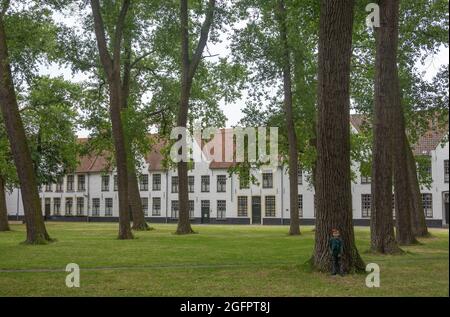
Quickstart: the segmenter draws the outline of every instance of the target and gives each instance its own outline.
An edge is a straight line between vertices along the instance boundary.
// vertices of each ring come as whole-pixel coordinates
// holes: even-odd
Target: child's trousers
[[[332,272],[333,275],[337,274],[341,274],[340,259],[341,258],[337,255],[333,255],[332,258],[333,259]]]

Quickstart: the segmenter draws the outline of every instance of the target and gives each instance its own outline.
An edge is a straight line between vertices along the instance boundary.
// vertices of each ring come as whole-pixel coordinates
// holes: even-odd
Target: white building
[[[237,175],[229,176],[228,169],[231,163],[213,163],[196,163],[189,173],[189,192],[192,222],[198,223],[265,224],[272,225],[289,223],[289,182],[287,169],[281,166],[275,171],[269,170],[251,171],[258,181],[259,185],[241,183]],[[49,220],[100,221],[118,221],[118,205],[117,180],[114,172],[104,172],[107,165],[104,157],[83,157],[75,173],[65,176],[61,183],[44,186],[40,192],[43,211]],[[147,156],[141,172],[140,185],[141,197],[146,216],[150,222],[171,223],[178,221],[178,182],[176,170],[164,170],[162,166],[162,155],[158,152],[164,143],[158,142]],[[425,215],[429,226],[438,227],[449,225],[449,143],[442,146],[441,141],[445,133],[431,131],[422,137],[415,147],[415,153],[431,156],[431,170],[433,181],[431,188],[422,188]],[[371,197],[370,179],[359,177],[352,185],[353,209],[353,217],[355,225],[368,225],[370,219]],[[307,174],[299,172],[299,210],[302,224],[313,224],[315,216],[314,190],[307,180]],[[23,215],[23,208],[19,190],[15,189],[12,193],[7,193],[7,207],[10,219],[21,219]],[[358,131],[360,120],[357,116],[352,116],[352,125],[354,132]],[[358,176],[357,166],[353,167]]]

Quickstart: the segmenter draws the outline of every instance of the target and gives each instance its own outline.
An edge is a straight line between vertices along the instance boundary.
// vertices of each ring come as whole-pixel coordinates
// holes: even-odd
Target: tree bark
[[[10,231],[10,229],[8,221],[8,216],[6,203],[5,190],[5,182],[4,178],[0,175],[0,232],[5,231]]]
[[[354,0],[341,0],[337,1],[321,0],[319,52],[318,93],[317,150],[316,192],[317,204],[316,227],[314,252],[312,262],[314,268],[320,271],[330,271],[332,262],[329,247],[329,241],[332,229],[336,228],[340,231],[343,242],[342,269],[345,273],[365,270],[364,263],[359,254],[355,244],[352,216],[350,167],[350,63],[352,52],[352,37]]]
[[[0,17],[0,104],[4,122],[11,148],[19,179],[22,196],[27,235],[25,243],[30,244],[44,244],[52,240],[47,232],[43,218],[37,184],[33,169],[33,163],[27,141],[23,124],[20,116],[10,67],[6,37],[3,20],[3,14]]]
[[[397,92],[393,81],[397,74],[397,37],[394,26],[398,21],[398,0],[384,0],[379,2],[380,8],[380,27],[376,29],[376,58],[375,81],[375,96],[373,130],[372,175],[371,191],[372,195],[371,222],[371,251],[386,254],[392,254],[401,252],[395,237],[392,200],[392,177],[393,169],[391,121],[393,109],[397,100]]]
[[[110,98],[110,113],[115,151],[115,156],[117,168],[118,180],[119,212],[119,239],[132,239],[133,235],[131,231],[129,210],[128,205],[128,165],[126,143],[127,145],[126,136],[123,128],[121,108],[122,103],[121,100],[121,67],[120,63],[121,45],[123,34],[124,21],[130,4],[130,0],[123,0],[122,6],[115,29],[113,44],[113,54],[112,58],[108,52],[103,21],[101,14],[100,5],[98,0],[91,0],[91,5],[94,18],[94,25],[101,63],[107,76]]]
[[[416,163],[410,144],[405,136],[406,142],[407,159],[409,179],[410,188],[411,218],[412,231],[415,237],[428,237],[429,234],[426,223],[421,194],[419,180],[418,182]]]
[[[297,137],[295,129],[293,110],[292,82],[291,75],[291,70],[290,51],[287,38],[286,9],[284,0],[278,0],[278,13],[279,31],[282,54],[284,98],[284,108],[285,116],[289,147],[288,153],[289,161],[289,175],[290,197],[290,224],[289,235],[300,235],[300,227],[298,201],[298,150]]]
[[[181,53],[182,67],[180,104],[177,119],[177,127],[187,128],[187,121],[190,97],[193,79],[201,59],[204,49],[206,45],[213,20],[215,7],[215,0],[209,0],[206,16],[201,28],[200,38],[196,49],[191,60],[190,56],[189,41],[189,29],[188,0],[180,0],[181,41]],[[179,183],[178,200],[179,198],[179,219],[176,234],[188,234],[193,233],[190,223],[189,212],[188,181],[188,171],[187,160],[183,159],[182,161],[177,163],[177,167]]]
[[[128,174],[128,196],[129,210],[131,210],[132,220],[132,229],[138,231],[143,231],[151,229],[146,222],[141,200],[134,158],[130,145],[127,146]],[[131,38],[126,40],[125,51],[124,72],[121,93],[122,91],[122,110],[128,109],[128,99],[130,91],[130,82],[131,78],[130,74],[131,70]]]
[[[413,234],[411,222],[410,184],[408,170],[406,145],[407,141],[405,132],[406,128],[404,114],[402,104],[402,100],[400,84],[398,72],[397,64],[395,61],[395,70],[390,81],[394,91],[393,101],[394,101],[391,114],[391,120],[393,155],[393,168],[395,199],[396,221],[396,234],[397,242],[401,245],[409,245],[417,242]],[[399,27],[399,22],[400,0],[394,0],[392,1],[386,1],[386,6],[389,6],[391,13],[391,41],[396,48],[398,47]]]

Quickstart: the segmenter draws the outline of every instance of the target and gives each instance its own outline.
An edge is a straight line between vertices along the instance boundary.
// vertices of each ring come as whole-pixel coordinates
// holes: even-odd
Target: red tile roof
[[[236,164],[234,156],[232,162],[225,162],[225,150],[229,143],[226,144],[225,139],[233,136],[231,129],[221,129],[219,133],[209,142],[201,141],[203,152],[206,159],[211,160],[210,169],[227,169]],[[439,144],[448,131],[448,125],[445,131],[433,129],[430,125],[430,130],[420,137],[413,149],[416,155],[429,155],[430,151],[435,149]],[[79,164],[76,170],[77,173],[98,172],[102,172],[108,170],[110,166],[108,162],[106,152],[102,155],[90,155],[84,156],[80,159]],[[163,158],[162,150],[166,144],[165,140],[155,135],[150,135],[153,139],[151,151],[145,156],[146,161],[149,165],[149,171],[161,171],[165,170],[163,163]],[[357,131],[361,131],[362,125],[369,124],[364,118],[364,116],[355,114],[351,116],[351,123]],[[216,148],[220,139],[222,142],[222,162],[217,162],[213,159],[214,153],[212,147]],[[204,146],[207,142],[210,147],[211,151],[210,154]],[[88,139],[79,139],[80,142],[86,142]],[[235,145],[233,141],[233,154],[235,151]],[[197,139],[197,144],[201,143]]]

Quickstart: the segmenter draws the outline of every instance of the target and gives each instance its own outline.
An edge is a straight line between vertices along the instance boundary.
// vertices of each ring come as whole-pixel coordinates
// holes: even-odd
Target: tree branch
[[[213,21],[216,1],[214,0],[209,0],[206,16],[201,28],[201,32],[199,41],[191,62],[189,72],[189,78],[192,79],[202,58],[203,51],[207,43],[208,38]]]
[[[104,68],[105,72],[109,79],[112,77],[113,71],[113,62],[111,57],[108,51],[106,39],[103,19],[102,18],[99,0],[91,0],[91,5],[94,21],[94,25],[97,42],[98,47],[99,51],[100,59]]]
[[[130,6],[130,0],[123,0],[122,6],[117,23],[115,31],[114,39],[113,58],[113,66],[115,71],[120,71],[120,64],[121,46],[123,35],[123,31],[126,17],[128,10]]]

